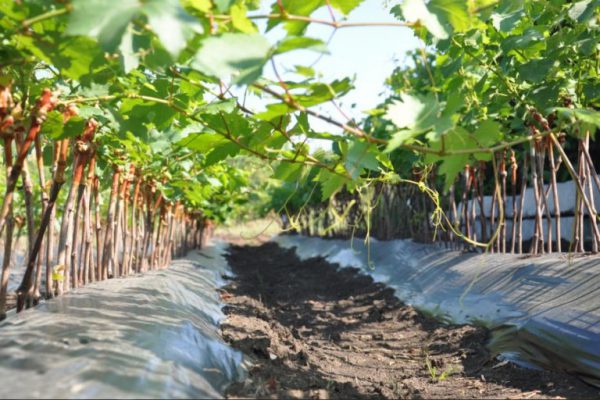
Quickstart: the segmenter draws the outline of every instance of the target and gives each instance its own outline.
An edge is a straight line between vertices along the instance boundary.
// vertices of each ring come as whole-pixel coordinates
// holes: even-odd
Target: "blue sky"
[[[360,120],[364,115],[362,111],[373,108],[385,97],[380,95],[384,90],[383,82],[391,73],[394,68],[404,62],[406,52],[421,45],[410,29],[403,27],[353,27],[340,29],[336,31],[328,46],[330,54],[323,55],[313,67],[317,72],[322,73],[324,81],[354,76],[356,89],[343,98],[341,107],[347,116]],[[389,12],[389,7],[384,6],[384,0],[366,0],[347,17],[347,21],[358,22],[373,22],[398,21]],[[293,69],[294,65],[309,65],[319,58],[319,53],[307,51],[296,51],[276,58],[277,68],[283,78],[298,78],[285,71]],[[333,32],[332,28],[327,26],[312,24],[306,32],[306,36],[328,40]],[[320,111],[339,119],[344,118],[332,105],[321,106]],[[268,32],[267,37],[273,42],[282,38],[285,33],[280,27]],[[313,126],[319,130],[336,132],[337,128],[318,121],[312,121]],[[330,19],[329,11],[323,7],[312,15],[316,18]],[[268,13],[273,0],[263,1],[260,13]],[[252,98],[249,104],[256,108],[264,107],[264,102]],[[265,75],[274,79],[272,67],[268,64],[265,68]],[[266,24],[265,20],[257,20],[262,33]],[[341,21],[342,16],[338,14],[336,18]]]

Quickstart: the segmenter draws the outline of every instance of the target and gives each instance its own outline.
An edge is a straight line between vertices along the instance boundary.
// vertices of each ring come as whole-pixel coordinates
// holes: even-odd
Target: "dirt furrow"
[[[492,357],[485,348],[487,333],[482,327],[443,325],[400,302],[393,294],[393,290],[351,269],[340,269],[318,258],[300,262],[293,251],[280,248],[273,242],[257,246],[231,246],[228,258],[235,275],[222,292],[228,318],[222,326],[224,338],[246,354],[252,363],[247,381],[228,388],[228,397],[333,398],[552,398],[558,397],[597,398],[600,392],[571,376],[557,372],[526,370]]]

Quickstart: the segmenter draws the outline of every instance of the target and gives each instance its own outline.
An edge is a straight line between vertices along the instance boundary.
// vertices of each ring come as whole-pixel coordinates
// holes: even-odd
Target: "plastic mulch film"
[[[224,243],[217,243],[200,251],[191,252],[186,258],[177,260],[167,269],[121,279],[113,279],[90,285],[44,303],[37,307],[17,315],[10,315],[0,326],[0,398],[210,398],[221,397],[226,386],[242,377],[242,355],[225,344],[219,336],[218,325],[223,316],[216,288],[222,284],[222,274],[228,273],[228,266],[222,254],[225,248]]]
[[[556,369],[575,374],[594,386],[600,386],[600,258],[593,256],[550,255],[531,257],[523,255],[465,253],[447,250],[438,245],[419,244],[409,240],[371,241],[371,260],[367,260],[367,252],[363,241],[331,240],[298,236],[281,236],[273,239],[285,248],[296,247],[297,254],[303,259],[320,256],[343,267],[355,267],[395,289],[398,298],[447,322],[483,324],[491,330],[490,350],[524,366]]]

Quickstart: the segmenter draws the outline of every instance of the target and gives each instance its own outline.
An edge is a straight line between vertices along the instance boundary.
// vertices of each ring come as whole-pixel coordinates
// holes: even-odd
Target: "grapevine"
[[[4,178],[0,222],[4,251],[0,297],[0,315],[6,314],[11,255],[24,229],[27,246],[24,277],[16,292],[18,310],[89,283],[166,267],[172,259],[201,244],[214,223],[272,211],[285,216],[290,230],[348,236],[383,231],[375,220],[390,210],[405,216],[397,229],[386,228],[385,238],[400,236],[481,248],[495,252],[524,252],[523,219],[535,219],[529,251],[535,253],[561,251],[561,229],[568,221],[560,212],[558,186],[571,179],[577,192],[569,249],[598,252],[600,242],[594,186],[600,191],[594,138],[600,124],[598,3],[594,1],[405,0],[390,7],[397,22],[345,20],[363,0],[274,1],[269,13],[258,14],[256,0],[209,1],[173,0],[144,2],[115,0],[25,1],[0,0],[0,135],[3,147]],[[300,65],[293,74],[279,72],[279,56],[302,49],[323,52],[328,43],[304,35],[311,24],[340,29],[411,29],[423,46],[410,54],[413,62],[399,67],[386,80],[389,96],[358,123],[349,120],[338,102],[354,88],[350,78],[325,81],[308,65]],[[256,110],[246,104],[241,92],[263,99],[267,109]],[[534,191],[535,216],[523,216],[527,190]],[[266,29],[282,29],[285,37],[272,44],[259,21],[266,21]],[[332,151],[310,149],[312,139],[329,140]],[[332,103],[343,117],[327,116],[319,106]],[[314,18],[315,11],[327,7],[331,19]],[[315,118],[331,128],[327,133],[313,128]],[[275,79],[266,78],[265,67],[273,68]]]

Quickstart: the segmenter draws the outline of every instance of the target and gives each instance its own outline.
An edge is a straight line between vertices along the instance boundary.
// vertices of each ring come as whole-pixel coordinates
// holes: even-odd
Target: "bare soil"
[[[600,391],[583,383],[574,377],[558,372],[523,369],[511,363],[501,362],[490,355],[485,347],[487,332],[483,328],[471,326],[444,325],[420,313],[396,299],[392,290],[353,269],[340,269],[319,258],[300,261],[292,250],[285,250],[272,243],[252,246],[231,246],[228,258],[235,275],[222,292],[228,318],[222,326],[223,337],[235,347],[244,352],[251,364],[246,381],[228,388],[228,397],[291,398],[435,398],[599,398]]]

